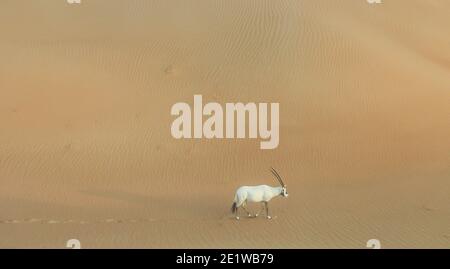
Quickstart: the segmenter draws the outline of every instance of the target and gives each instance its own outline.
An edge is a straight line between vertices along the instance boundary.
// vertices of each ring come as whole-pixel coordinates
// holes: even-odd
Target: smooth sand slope
[[[214,1],[82,0],[82,5],[70,5],[63,1],[1,0],[0,9],[0,248],[64,248],[67,239],[78,238],[83,248],[152,247],[173,248],[239,247],[266,248],[365,248],[367,239],[378,238],[383,247],[450,247],[450,15],[450,1],[384,0],[382,5],[369,5],[366,0],[326,1],[313,0],[293,1],[251,0]],[[174,140],[170,133],[170,107],[177,102],[192,102],[193,94],[202,94],[205,102],[280,102],[280,146],[274,150],[259,150],[259,140]],[[275,219],[268,221],[262,218],[234,220],[229,212],[236,187],[241,185],[276,184],[269,171],[270,166],[277,168],[288,186],[289,199],[278,198],[270,203]]]

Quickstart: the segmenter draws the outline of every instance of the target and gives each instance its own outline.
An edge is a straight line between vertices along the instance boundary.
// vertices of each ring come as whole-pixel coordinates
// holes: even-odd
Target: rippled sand
[[[365,248],[367,239],[380,239],[382,247],[429,248],[450,247],[450,15],[450,1],[385,0],[379,5],[370,5],[364,0],[333,1],[317,0],[289,1],[253,0],[212,1],[82,0],[82,5],[70,5],[63,1],[3,0],[0,7],[0,248],[64,248],[68,239],[78,238],[84,248],[144,247],[181,248],[229,247],[276,248]],[[192,102],[193,94],[202,94],[205,102],[280,102],[280,146],[275,150],[259,150],[259,140],[174,140],[170,133],[170,107],[178,101]],[[289,199],[278,198],[270,203],[274,220],[250,219],[234,220],[229,212],[235,190],[239,185],[276,184],[268,169],[271,165],[277,168],[288,186]]]

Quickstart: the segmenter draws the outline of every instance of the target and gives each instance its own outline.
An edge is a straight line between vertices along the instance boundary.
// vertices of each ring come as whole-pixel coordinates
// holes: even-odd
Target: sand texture
[[[383,248],[449,248],[450,241],[450,0],[383,0],[383,4],[371,5],[364,0],[244,0],[130,0],[83,0],[80,5],[48,0],[1,0],[0,8],[0,248],[64,248],[68,239],[79,239],[83,248],[365,248],[368,239],[380,239]],[[258,139],[174,139],[170,132],[172,105],[177,102],[192,102],[194,94],[202,94],[205,102],[280,102],[280,144],[275,150],[260,150]],[[278,185],[268,170],[272,165],[279,171],[288,187],[289,198],[278,197],[269,203],[274,220],[257,218],[234,220],[230,210],[235,191],[239,186],[261,184]],[[260,205],[252,205],[255,212]]]

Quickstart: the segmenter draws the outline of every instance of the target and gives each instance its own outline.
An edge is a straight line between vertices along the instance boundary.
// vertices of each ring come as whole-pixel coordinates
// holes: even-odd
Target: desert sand
[[[379,239],[383,248],[449,248],[450,241],[450,2],[446,0],[383,0],[382,4],[369,4],[364,0],[333,1],[329,0],[276,1],[272,0],[227,0],[161,1],[83,0],[81,4],[68,4],[64,1],[1,0],[0,9],[0,248],[63,248],[71,237],[80,240],[82,248],[366,248],[367,239]],[[202,94],[206,102],[280,102],[280,144],[275,150],[260,150],[259,140],[245,139],[236,140],[174,139],[170,132],[170,107],[177,102],[192,102],[193,94]],[[230,212],[235,190],[242,185],[267,184],[278,185],[268,170],[272,166],[278,170],[288,187],[289,198],[278,197],[269,203],[274,219],[246,218],[236,221]],[[260,205],[252,205],[255,212]]]

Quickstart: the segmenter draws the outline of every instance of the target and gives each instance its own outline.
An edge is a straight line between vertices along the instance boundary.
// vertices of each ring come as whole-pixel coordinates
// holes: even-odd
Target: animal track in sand
[[[66,220],[42,219],[32,218],[28,218],[26,219],[21,219],[23,220],[16,219],[0,220],[0,224],[29,224],[33,223],[44,224],[88,224],[111,223],[133,223],[152,222],[157,220],[155,219],[117,219],[109,218],[109,219],[89,221],[83,220],[74,220],[70,219]]]
[[[188,221],[192,219],[166,219],[144,218],[128,218],[130,219],[111,218],[96,220],[90,220],[92,221],[85,220],[63,219],[58,220],[54,219],[25,218],[27,219],[12,219],[0,220],[0,225],[23,224],[49,224],[53,225],[62,224],[77,224],[81,225],[100,224],[128,224],[132,223],[135,224],[153,222],[167,222]],[[235,220],[234,217],[230,218],[225,216],[218,219],[216,218],[205,218],[201,219],[197,218],[193,221],[200,221],[221,222],[227,220]],[[276,220],[276,216],[272,218]]]
[[[164,73],[167,75],[173,75],[176,71],[177,70],[173,67],[175,66],[170,65],[168,66],[164,69]]]

